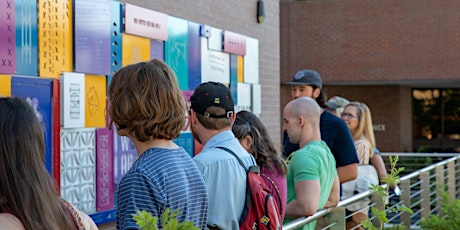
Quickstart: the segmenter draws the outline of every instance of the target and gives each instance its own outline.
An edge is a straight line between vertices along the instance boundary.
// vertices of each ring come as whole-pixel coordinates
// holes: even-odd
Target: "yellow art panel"
[[[11,96],[11,76],[7,75],[4,75],[0,74],[0,96]]]
[[[61,72],[72,71],[72,2],[69,0],[38,0],[38,29],[39,61],[39,76],[42,77],[59,78]]]
[[[85,77],[85,127],[105,127],[106,125],[105,117],[106,109],[106,80],[105,76],[91,75],[86,74]]]
[[[122,66],[125,66],[136,63],[150,60],[150,39],[142,37],[127,34],[123,33],[122,36]]]
[[[244,61],[243,56],[238,56],[237,59],[237,76],[238,82],[243,83],[244,81]]]

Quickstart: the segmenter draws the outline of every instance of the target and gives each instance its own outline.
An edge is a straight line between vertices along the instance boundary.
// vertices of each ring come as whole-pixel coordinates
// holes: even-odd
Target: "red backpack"
[[[270,190],[265,183],[260,175],[260,171],[259,166],[250,166],[248,170],[238,156],[232,151],[224,147],[219,146],[218,148],[226,151],[233,155],[236,158],[247,173],[247,182],[246,197],[243,211],[239,221],[240,229],[247,230],[258,230],[256,229],[265,230],[265,229],[272,230],[282,229],[281,212],[272,195]]]

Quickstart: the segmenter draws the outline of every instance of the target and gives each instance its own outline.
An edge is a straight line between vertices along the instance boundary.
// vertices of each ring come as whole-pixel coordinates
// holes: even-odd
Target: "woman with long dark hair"
[[[286,180],[287,166],[269,135],[265,127],[259,118],[254,114],[248,111],[241,111],[236,114],[236,119],[232,127],[232,131],[241,144],[249,153],[253,155],[259,168],[260,166],[261,175],[276,200],[281,211],[282,218],[284,218],[285,209],[287,200],[287,189]]]
[[[78,229],[98,229],[93,221],[85,214],[78,211],[70,204],[59,198],[54,181],[45,168],[44,163],[45,148],[42,128],[31,106],[24,99],[12,97],[0,98],[0,221],[0,228],[5,229],[49,230]]]

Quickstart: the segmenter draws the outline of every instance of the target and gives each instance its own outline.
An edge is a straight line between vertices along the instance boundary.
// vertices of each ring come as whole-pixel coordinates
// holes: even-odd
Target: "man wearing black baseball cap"
[[[239,218],[242,214],[246,193],[246,182],[247,178],[245,170],[241,166],[236,158],[229,153],[216,147],[224,147],[234,152],[243,162],[247,168],[256,164],[254,159],[242,146],[231,130],[232,125],[236,117],[234,109],[234,102],[230,89],[221,83],[211,82],[206,82],[197,87],[190,99],[191,105],[191,112],[190,116],[191,128],[194,138],[199,142],[204,145],[202,150],[198,155],[194,157],[194,161],[201,172],[207,185],[209,197],[208,226],[209,229],[230,229],[235,230],[239,229]]]
[[[358,158],[351,135],[344,121],[326,110],[322,109],[320,120],[320,125],[321,139],[325,141],[335,158],[338,176],[341,184],[348,181],[356,179],[357,173]],[[301,70],[296,73],[292,81],[284,84],[291,85],[291,95],[292,99],[305,96],[315,99],[321,108],[325,108],[326,97],[323,92],[322,87],[322,80],[320,76],[316,71],[307,69],[305,70]],[[287,157],[293,152],[299,149],[298,144],[290,143],[285,131],[283,143],[284,149],[283,154]]]

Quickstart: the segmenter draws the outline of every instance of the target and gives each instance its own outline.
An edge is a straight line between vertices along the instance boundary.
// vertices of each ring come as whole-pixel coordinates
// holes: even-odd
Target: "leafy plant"
[[[167,230],[198,230],[201,228],[196,227],[192,221],[185,221],[179,222],[176,217],[180,214],[180,210],[178,209],[171,212],[171,208],[167,208],[160,218],[162,229]],[[144,210],[137,210],[136,213],[132,215],[134,220],[135,220],[137,225],[139,226],[141,230],[158,230],[158,217],[151,214],[151,213]]]
[[[451,201],[448,194],[445,190],[441,192],[441,194],[444,203],[441,209],[443,213],[443,216],[433,215],[433,214],[427,217],[422,218],[420,225],[421,225],[422,229],[443,230],[455,230],[460,229],[460,215],[459,217],[460,209],[460,200]]]
[[[388,196],[390,187],[395,186],[399,180],[399,175],[404,169],[404,167],[396,167],[396,163],[400,160],[397,154],[394,158],[389,155],[390,167],[390,172],[386,177],[382,179],[382,182],[388,186],[384,187],[379,185],[372,184],[370,190],[374,192],[377,196],[381,198],[382,203],[384,204]],[[371,230],[383,229],[385,223],[388,224],[389,220],[387,216],[388,213],[392,213],[407,212],[413,214],[412,210],[404,205],[397,205],[394,207],[388,207],[386,210],[384,206],[382,211],[375,207],[370,208],[373,215],[377,219],[379,223],[378,227],[375,226],[369,218],[366,220],[361,222],[361,225],[365,228]],[[398,226],[394,226],[398,229],[404,229],[403,224]]]

